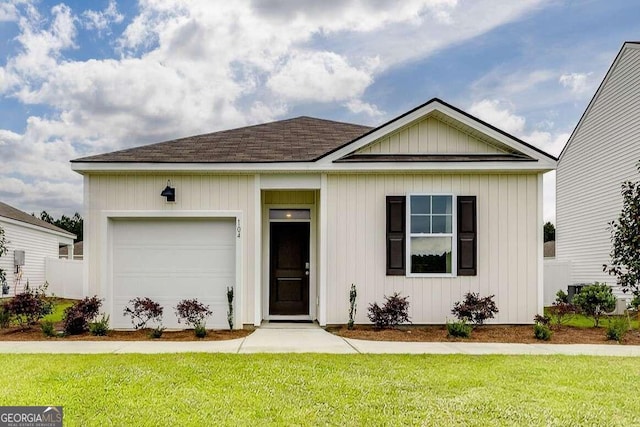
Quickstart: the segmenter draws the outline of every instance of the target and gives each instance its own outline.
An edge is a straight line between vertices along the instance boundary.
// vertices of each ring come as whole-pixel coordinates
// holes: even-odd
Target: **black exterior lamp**
[[[161,196],[166,198],[167,203],[168,202],[175,202],[175,188],[171,186],[171,182],[172,181],[168,180],[167,185],[163,191],[161,192]]]

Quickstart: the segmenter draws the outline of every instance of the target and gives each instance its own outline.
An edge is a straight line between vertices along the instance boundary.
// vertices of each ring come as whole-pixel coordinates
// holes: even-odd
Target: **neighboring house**
[[[59,251],[59,257],[62,259],[68,259],[83,260],[83,241],[74,243],[73,248],[72,257],[69,257],[69,247],[65,246],[61,247]]]
[[[535,314],[542,312],[542,261],[543,257],[542,174],[555,168],[556,158],[440,100],[434,99],[376,128],[303,117],[191,137],[74,160],[71,168],[84,175],[87,294],[102,296],[114,327],[132,327],[121,311],[132,297],[150,297],[165,306],[165,326],[178,327],[172,309],[181,298],[196,298],[212,307],[214,314],[207,324],[213,327],[226,327],[226,287],[235,286],[236,326],[261,324],[263,320],[317,320],[320,325],[347,323],[350,284],[357,285],[357,323],[367,323],[367,305],[397,291],[409,297],[411,319],[415,324],[444,323],[451,315],[452,306],[469,291],[494,296],[500,311],[496,323],[531,323]]]
[[[626,180],[640,180],[637,165],[640,158],[640,42],[627,42],[622,47],[572,134],[560,156],[557,170],[556,261],[569,262],[570,268],[568,285],[590,283],[597,281],[615,285],[616,278],[603,271],[603,265],[610,261],[611,242],[608,224],[619,216],[622,207],[621,184]],[[614,292],[620,297],[624,294],[614,285]]]
[[[66,231],[6,204],[0,201],[0,227],[4,229],[7,242],[8,253],[0,257],[0,268],[5,270],[9,289],[8,296],[12,296],[22,291],[27,282],[32,286],[42,286],[45,281],[45,260],[50,257],[57,258],[61,246],[67,246],[71,247],[76,236]]]

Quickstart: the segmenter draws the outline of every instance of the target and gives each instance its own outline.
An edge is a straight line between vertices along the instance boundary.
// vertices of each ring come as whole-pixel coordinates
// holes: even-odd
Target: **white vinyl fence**
[[[53,258],[46,258],[45,263],[45,277],[49,285],[48,292],[54,294],[58,297],[80,299],[84,297],[83,290],[83,273],[84,269],[82,260],[73,260]]]
[[[554,259],[544,259],[544,306],[550,306],[555,299],[555,295],[559,289],[567,292],[571,280],[570,273],[570,262],[566,261],[557,261]]]

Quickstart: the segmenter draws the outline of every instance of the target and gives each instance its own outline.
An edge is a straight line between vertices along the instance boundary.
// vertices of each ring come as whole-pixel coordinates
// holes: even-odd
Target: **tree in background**
[[[555,228],[554,224],[550,222],[546,222],[544,225],[544,242],[553,241],[555,241]]]
[[[630,292],[635,296],[640,296],[640,182],[624,181],[621,187],[621,192],[623,200],[622,209],[618,219],[609,223],[609,228],[611,235],[612,249],[610,254],[611,260],[609,265],[603,265],[603,270],[617,277],[617,283],[624,292]],[[640,161],[636,166],[640,172]]]
[[[77,236],[74,242],[78,242],[83,241],[83,219],[77,211],[72,217],[68,217],[63,214],[60,219],[55,219],[49,214],[45,211],[40,212],[40,219],[65,230],[76,235]]]

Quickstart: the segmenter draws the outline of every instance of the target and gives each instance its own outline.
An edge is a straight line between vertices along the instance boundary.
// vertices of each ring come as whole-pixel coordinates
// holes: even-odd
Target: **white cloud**
[[[347,62],[344,57],[331,52],[302,52],[294,54],[287,58],[283,66],[275,71],[267,82],[267,86],[276,94],[293,101],[324,102],[332,102],[355,98],[361,96],[366,88],[371,84],[373,79],[370,71],[354,67]]]
[[[364,114],[368,116],[373,118],[383,116],[384,112],[379,109],[376,105],[364,102],[358,99],[352,99],[345,104],[350,111],[356,114]]]
[[[124,22],[115,1],[110,1],[105,9],[83,11],[60,4],[51,9],[50,16],[25,0],[15,0],[0,7],[0,16],[19,22],[18,53],[10,53],[0,72],[0,96],[10,97],[25,105],[35,105],[47,109],[47,115],[29,117],[21,134],[0,132],[0,156],[8,166],[0,173],[0,178],[20,179],[28,190],[41,197],[47,188],[78,209],[78,176],[70,171],[68,160],[77,157],[197,133],[277,119],[299,104],[336,103],[348,112],[375,118],[383,114],[377,106],[366,101],[366,92],[379,74],[404,62],[426,57],[434,52],[518,19],[542,3],[534,0],[496,4],[493,0],[462,1],[450,0],[409,0],[401,2],[344,1],[340,0],[288,2],[284,0],[199,2],[184,0],[139,0],[138,11],[121,34],[114,34],[109,41],[116,47],[109,59],[73,60],[68,53],[83,45],[77,38],[77,25],[109,34],[113,23]],[[60,192],[66,184],[75,187],[73,200]]]
[[[84,28],[91,30],[104,31],[113,23],[121,23],[124,19],[124,15],[120,14],[117,9],[117,5],[115,0],[110,0],[108,6],[102,11],[87,10],[82,13]]]
[[[483,100],[473,103],[469,109],[469,113],[507,132],[515,135],[520,134],[523,132],[525,124],[525,118],[512,113],[507,107],[503,107],[501,102],[498,100],[483,99]]]
[[[572,93],[577,94],[582,94],[587,92],[591,92],[593,87],[593,83],[591,77],[594,74],[590,72],[591,73],[574,73],[562,74],[559,78],[559,83],[563,86],[570,89]]]

